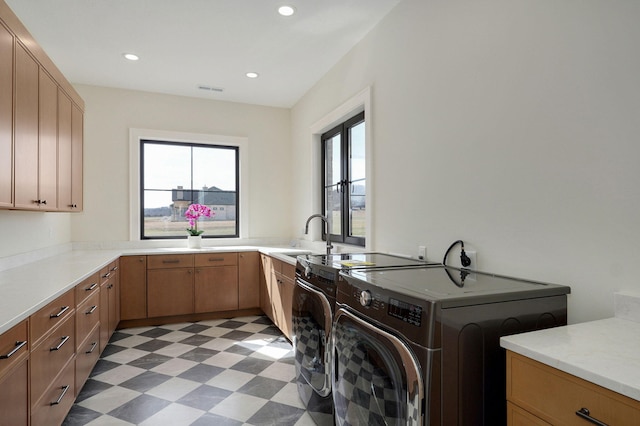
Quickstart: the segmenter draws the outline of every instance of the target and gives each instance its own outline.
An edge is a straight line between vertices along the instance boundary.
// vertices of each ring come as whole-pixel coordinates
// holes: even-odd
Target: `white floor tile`
[[[255,377],[254,375],[234,370],[225,370],[207,382],[206,384],[212,386],[232,391],[235,391],[244,385],[248,382]]]
[[[175,358],[170,360],[151,369],[151,371],[172,376],[177,376],[198,364],[193,361]]]
[[[295,376],[295,369],[294,365],[282,363],[273,363],[257,375],[267,377],[283,381],[290,382]]]
[[[134,424],[124,421],[108,415],[104,415],[88,423],[87,422],[87,426],[134,426]]]
[[[159,337],[158,336],[158,340],[161,340],[173,342],[178,342],[187,338],[193,336],[193,334],[180,331],[173,331],[171,332],[166,334]],[[185,328],[184,324],[181,328]]]
[[[113,354],[106,357],[103,359],[121,364],[126,364],[141,357],[149,354],[149,352],[139,350],[131,348],[129,348]]]
[[[175,377],[153,388],[145,393],[159,398],[174,402],[201,386],[200,383]]]
[[[134,336],[127,337],[116,342],[113,343],[118,346],[131,348],[141,344],[146,343],[153,339],[145,336],[133,335]]]
[[[125,365],[121,365],[96,376],[92,377],[96,380],[114,385],[117,385],[136,376],[145,372],[146,370],[139,368],[131,366]]]
[[[271,398],[272,401],[296,407],[301,409],[305,409],[305,408],[299,396],[297,386],[295,383],[287,383],[278,393]]]
[[[227,349],[236,343],[236,341],[230,339],[220,338],[216,338],[206,343],[201,345],[200,347],[214,350],[223,351]]]
[[[107,413],[141,395],[140,392],[135,391],[120,387],[112,387],[80,402],[79,405],[86,408],[102,413]]]
[[[236,393],[231,395],[212,408],[209,412],[215,414],[241,421],[246,421],[268,402],[267,400],[243,394]]]
[[[172,357],[176,357],[181,355],[195,348],[191,345],[187,345],[179,343],[173,343],[161,349],[154,351],[154,353]]]
[[[205,413],[204,411],[178,404],[171,404],[146,420],[139,424],[142,426],[188,426]]]
[[[217,354],[202,362],[204,364],[216,366],[224,368],[229,368],[247,357],[237,354],[225,352],[221,352]]]

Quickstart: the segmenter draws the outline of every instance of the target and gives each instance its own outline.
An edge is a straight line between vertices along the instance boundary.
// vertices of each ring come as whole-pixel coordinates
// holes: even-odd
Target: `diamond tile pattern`
[[[315,425],[299,400],[295,380],[294,355],[291,345],[266,316],[247,317],[118,330],[113,336],[76,400],[63,425],[68,426],[86,425],[97,426],[101,425],[204,426],[209,425],[300,426]]]

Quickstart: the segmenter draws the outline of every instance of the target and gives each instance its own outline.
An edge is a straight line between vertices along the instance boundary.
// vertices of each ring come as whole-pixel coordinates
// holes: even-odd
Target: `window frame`
[[[141,224],[139,211],[140,207],[140,139],[155,139],[175,142],[194,143],[200,143],[210,145],[226,145],[239,147],[239,185],[240,195],[238,199],[239,211],[236,216],[240,219],[239,238],[222,238],[215,240],[218,244],[237,244],[239,240],[249,238],[250,233],[249,220],[249,187],[250,173],[249,168],[250,146],[248,137],[174,131],[139,128],[129,128],[129,135],[129,241],[143,241],[148,244],[153,243],[154,240],[140,240],[140,233]],[[162,246],[171,245],[173,240],[155,240],[162,243]],[[180,240],[175,240],[176,246],[180,245]]]
[[[347,119],[331,129],[323,133],[320,138],[321,160],[321,206],[323,214],[328,215],[326,202],[327,198],[327,158],[326,142],[341,134],[340,147],[340,155],[341,173],[339,185],[341,186],[341,234],[336,234],[330,233],[331,241],[333,242],[366,247],[366,236],[362,237],[350,235],[352,222],[350,212],[351,185],[349,184],[350,174],[350,129],[363,123],[366,127],[366,118],[365,111],[361,111]],[[324,226],[322,229],[322,238],[325,242],[327,237]],[[368,173],[365,172],[365,183],[368,179]],[[365,208],[366,210],[367,197],[365,190]],[[365,135],[365,152],[366,152],[367,141]],[[365,235],[368,233],[365,228]]]
[[[231,238],[239,238],[240,234],[240,221],[239,217],[240,209],[239,205],[240,193],[240,166],[240,151],[238,146],[218,144],[208,144],[192,142],[183,142],[160,140],[157,138],[144,138],[139,141],[140,162],[139,171],[140,186],[139,184],[139,218],[140,222],[139,237],[140,240],[161,240],[184,239],[184,237],[179,235],[159,236],[145,236],[144,215],[145,206],[144,201],[145,190],[150,190],[144,186],[144,172],[145,168],[144,147],[145,143],[160,145],[188,147],[191,148],[191,188],[183,189],[190,192],[192,197],[196,189],[193,188],[193,148],[200,148],[223,149],[235,151],[235,207],[236,211],[235,226],[235,231],[233,235],[214,235],[203,233],[202,238],[218,239]],[[192,199],[189,205],[197,201]]]

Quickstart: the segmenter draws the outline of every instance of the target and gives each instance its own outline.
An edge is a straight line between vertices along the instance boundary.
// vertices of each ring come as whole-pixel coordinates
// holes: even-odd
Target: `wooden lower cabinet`
[[[27,425],[29,417],[29,391],[28,387],[29,379],[28,373],[29,357],[28,332],[28,321],[23,321],[8,331],[0,335],[0,426],[6,426]]]
[[[194,293],[193,268],[177,268],[175,269],[160,269],[147,271],[147,292],[148,314],[149,318],[167,316],[182,315],[194,313]]]
[[[120,319],[123,320],[143,319],[147,317],[147,256],[124,256],[120,258]]]
[[[34,405],[32,401],[31,426],[45,426],[58,425],[62,423],[71,407],[75,399],[75,363],[71,359],[66,366],[52,382],[43,395]]]
[[[554,425],[583,426],[598,421],[607,425],[630,426],[640,424],[640,402],[630,398],[513,352],[507,350],[507,402],[508,425],[513,426],[536,425]],[[594,421],[589,421],[577,415],[578,410],[587,409],[589,414]]]
[[[256,308],[260,307],[260,261],[258,252],[242,252],[238,254],[238,309]]]
[[[237,266],[221,266],[219,267],[211,267],[195,268],[195,280],[194,284],[195,306],[195,312],[199,313],[238,310],[238,270]]]
[[[117,327],[120,320],[119,279],[119,264],[117,260],[106,267],[101,271],[100,300],[100,353],[104,350],[111,336]]]
[[[76,397],[84,385],[100,356],[100,328],[97,323],[93,330],[89,334],[85,340],[78,344],[75,362],[75,383]]]
[[[295,284],[295,266],[266,255],[262,255],[261,260],[262,265],[261,288],[261,307],[265,313],[283,333],[288,339],[292,340],[292,308],[293,292]]]

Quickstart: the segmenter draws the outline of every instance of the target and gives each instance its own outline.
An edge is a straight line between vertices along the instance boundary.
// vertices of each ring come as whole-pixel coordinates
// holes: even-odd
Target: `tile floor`
[[[119,330],[114,334],[64,422],[64,426],[89,425],[93,426],[106,425],[196,426],[213,425],[278,425],[305,426],[314,424],[300,402],[294,380],[295,373],[292,346],[266,316],[238,318]]]

